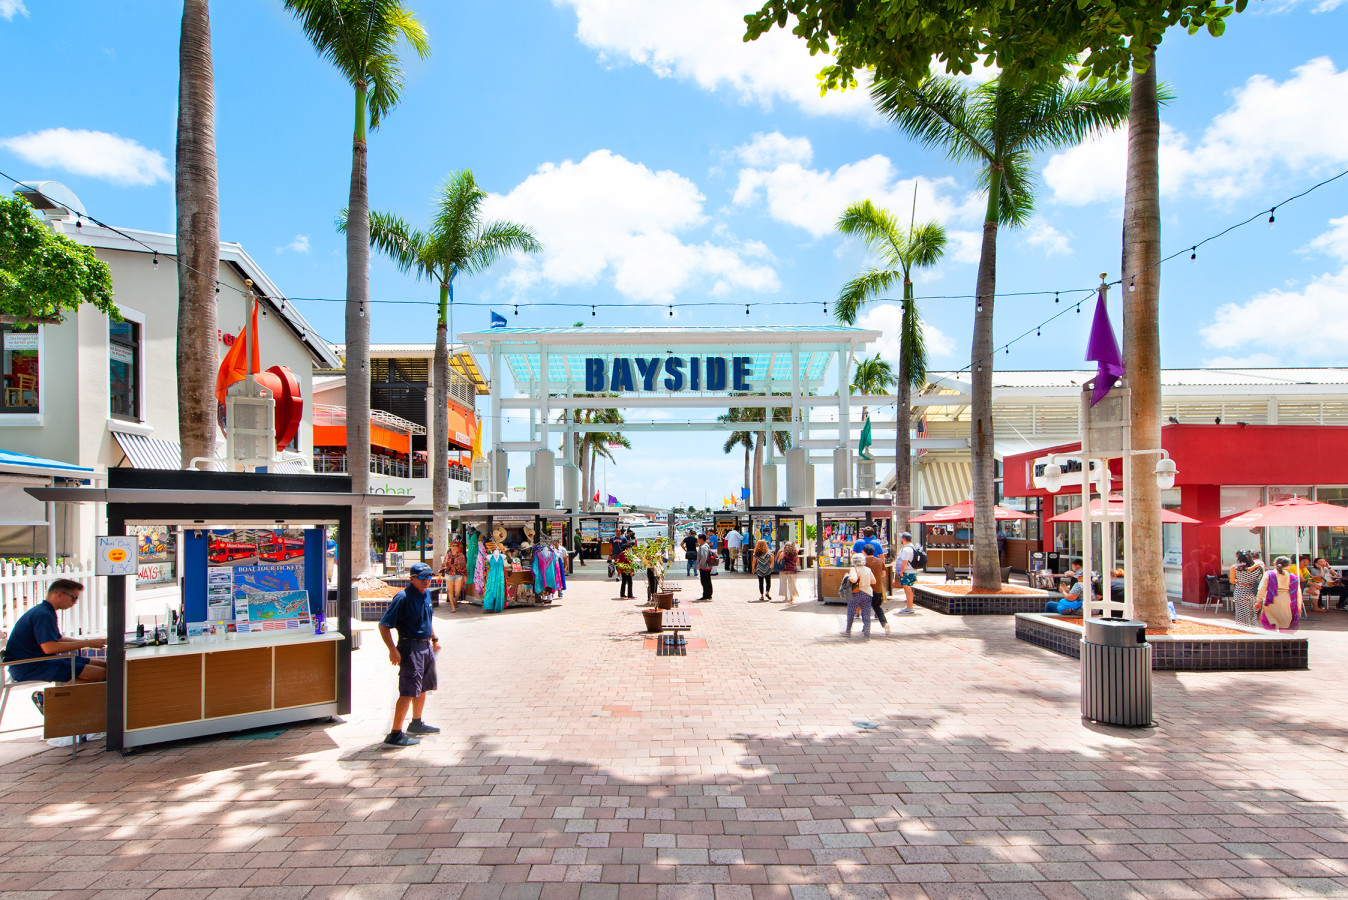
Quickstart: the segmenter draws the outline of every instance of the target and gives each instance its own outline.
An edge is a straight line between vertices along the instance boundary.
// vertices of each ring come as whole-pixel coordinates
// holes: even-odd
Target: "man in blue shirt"
[[[864,547],[868,545],[872,547],[873,555],[878,559],[883,560],[885,556],[885,550],[882,544],[875,536],[875,528],[868,526],[863,529],[862,537],[855,542],[852,549],[854,553],[865,553]]]
[[[396,703],[391,731],[383,742],[385,746],[399,748],[416,745],[420,741],[411,735],[439,734],[440,728],[424,723],[422,716],[427,692],[437,689],[436,655],[440,645],[433,630],[432,607],[426,591],[433,573],[429,564],[415,563],[409,573],[410,586],[395,595],[378,625],[380,634],[389,652],[390,663],[399,668],[399,696]],[[402,726],[410,706],[413,717],[405,733]],[[395,628],[399,634],[396,646],[391,634]]]
[[[63,683],[71,680],[72,662],[70,658],[41,659],[64,654],[71,654],[86,648],[103,648],[107,642],[105,638],[87,639],[65,638],[60,634],[57,613],[72,608],[81,596],[83,584],[67,579],[56,579],[48,589],[46,599],[23,614],[15,624],[4,649],[5,661],[37,659],[39,661],[10,666],[10,677],[17,681],[47,681]],[[106,665],[104,661],[76,655],[74,661],[75,681],[83,683],[106,681]],[[34,702],[41,708],[39,692],[34,694]]]

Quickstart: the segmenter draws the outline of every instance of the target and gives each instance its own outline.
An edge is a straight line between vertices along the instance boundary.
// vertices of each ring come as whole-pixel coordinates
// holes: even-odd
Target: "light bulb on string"
[[[517,318],[519,314],[518,304],[514,304],[514,314]]]
[[[746,303],[745,308],[746,317],[750,315],[750,307],[748,303]]]
[[[358,312],[359,316],[363,318],[365,315],[365,307],[363,302],[359,308]]]
[[[219,282],[215,282],[215,293],[217,296],[220,292],[220,286]]]
[[[1080,314],[1081,310],[1081,303],[1078,303],[1075,310],[1077,314]]]
[[[592,317],[596,317],[597,313],[595,305],[592,305]]]
[[[1275,215],[1276,207],[1272,207],[1270,211],[1268,222],[1269,227],[1273,228],[1275,224]]]
[[[669,316],[672,317],[674,316],[674,312],[672,304],[670,304],[668,308],[669,310]]]
[[[976,312],[983,312],[983,306],[981,298],[977,298],[976,307]]]
[[[1042,333],[1041,328],[1037,327],[1036,332],[1036,336],[1038,337],[1042,337]]]
[[[76,226],[77,229],[82,229],[82,216],[77,213],[77,217]]]
[[[1130,278],[1129,286],[1128,288],[1129,292],[1135,292],[1135,278]]]
[[[159,262],[158,260],[157,251],[155,251],[152,256],[152,268],[156,270],[158,269]]]
[[[1196,246],[1191,248],[1191,254],[1190,258],[1191,262],[1196,261]]]
[[[1055,304],[1058,304],[1060,301],[1059,291],[1055,291]]]

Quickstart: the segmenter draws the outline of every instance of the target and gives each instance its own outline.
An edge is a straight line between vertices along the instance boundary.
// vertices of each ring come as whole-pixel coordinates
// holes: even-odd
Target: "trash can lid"
[[[1132,647],[1147,645],[1146,630],[1146,623],[1138,620],[1092,618],[1085,620],[1083,638],[1086,642],[1111,646]]]

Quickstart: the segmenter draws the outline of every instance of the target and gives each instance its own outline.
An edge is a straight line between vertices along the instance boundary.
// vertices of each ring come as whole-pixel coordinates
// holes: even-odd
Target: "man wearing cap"
[[[905,594],[906,606],[897,611],[896,615],[915,615],[913,587],[917,579],[914,565],[915,551],[912,542],[912,538],[910,532],[904,532],[900,535],[901,545],[897,555],[896,568],[899,582]]]
[[[425,723],[422,718],[427,692],[437,689],[436,656],[440,644],[433,631],[432,608],[426,590],[432,575],[431,567],[423,563],[415,563],[409,571],[409,586],[396,594],[379,623],[379,632],[389,652],[390,663],[399,668],[399,695],[395,706],[392,729],[383,742],[385,746],[398,748],[416,745],[420,741],[411,735],[439,734],[440,728]],[[402,727],[410,706],[412,719],[405,732]],[[392,636],[393,628],[398,631],[398,640],[395,646]]]

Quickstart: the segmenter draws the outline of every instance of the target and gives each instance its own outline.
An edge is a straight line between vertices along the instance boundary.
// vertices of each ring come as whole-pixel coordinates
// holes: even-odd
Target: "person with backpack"
[[[696,561],[703,595],[697,600],[709,602],[713,599],[713,591],[712,574],[719,561],[718,556],[708,542],[708,535],[704,532],[698,535],[698,545]]]
[[[925,565],[925,554],[912,543],[912,535],[908,532],[903,532],[900,536],[901,543],[896,562],[896,574],[905,595],[906,606],[897,611],[895,615],[915,615],[913,586],[916,582],[917,562],[920,554]]]

